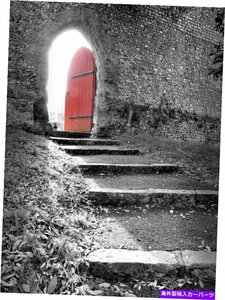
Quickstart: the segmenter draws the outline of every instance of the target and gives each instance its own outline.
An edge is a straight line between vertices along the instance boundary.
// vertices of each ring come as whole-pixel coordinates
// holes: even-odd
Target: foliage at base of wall
[[[29,133],[31,133],[37,135],[46,136],[50,136],[52,134],[53,130],[53,128],[51,124],[49,123],[43,123],[35,122],[34,124],[30,125],[26,123],[20,124],[22,125],[18,127],[25,131]]]
[[[114,127],[108,128],[108,132],[111,136],[115,134],[119,135],[123,133],[128,132],[133,135],[140,134],[140,132],[147,133],[152,136],[156,135],[173,138],[178,140],[182,140],[212,143],[219,143],[220,139],[220,119],[203,115],[202,116],[195,113],[192,113],[173,108],[165,107],[152,108],[141,106],[136,106],[134,110],[129,125],[129,118],[130,112],[128,106],[126,106],[118,112],[118,121]]]

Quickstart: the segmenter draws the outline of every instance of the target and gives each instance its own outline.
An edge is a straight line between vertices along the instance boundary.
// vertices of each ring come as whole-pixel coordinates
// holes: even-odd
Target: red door
[[[92,129],[93,125],[93,115],[94,103],[96,80],[96,68],[92,51],[87,48],[81,47],[75,54],[72,59],[68,75],[67,84],[67,89],[65,103],[64,128],[65,131],[69,131],[81,133],[90,133]]]

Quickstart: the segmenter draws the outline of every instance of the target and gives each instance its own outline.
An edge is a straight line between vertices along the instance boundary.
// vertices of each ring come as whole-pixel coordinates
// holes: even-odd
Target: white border
[[[0,226],[2,229],[2,211],[4,164],[5,133],[6,107],[7,76],[8,54],[8,43],[9,21],[9,0],[0,1],[0,30],[1,36],[0,67],[0,90],[1,96],[0,125],[0,136],[1,140],[0,155],[0,195],[1,199],[0,201],[1,205],[0,214]],[[225,227],[225,201],[224,203],[225,189],[224,181],[225,175],[225,140],[224,133],[221,136],[221,153],[220,176],[219,212],[218,221],[219,225],[218,230],[218,238],[217,242],[218,246],[217,257],[217,266],[216,289],[216,300],[224,299],[225,295],[225,285],[224,287],[225,273],[224,245]],[[147,1],[141,0],[122,0],[100,1],[94,0],[90,1],[84,0],[66,0],[62,1],[50,0],[47,2],[69,2],[104,3],[127,4],[163,5],[170,6],[185,6],[220,7],[225,7],[224,1],[218,0],[211,1],[201,0],[188,0],[190,1],[170,0]],[[225,122],[224,118],[225,112],[224,95],[225,84],[223,80],[222,123],[222,133],[225,132]],[[38,299],[41,297],[51,299],[64,298],[67,296],[55,295],[45,295],[32,295],[32,298]],[[30,297],[30,294],[16,294],[17,299],[22,299]],[[1,294],[1,298],[7,299],[15,296],[15,294]],[[98,297],[96,298],[101,300],[105,299],[121,299],[121,297]],[[82,299],[90,298],[93,299],[93,297],[82,297]],[[0,246],[2,237],[0,233]]]

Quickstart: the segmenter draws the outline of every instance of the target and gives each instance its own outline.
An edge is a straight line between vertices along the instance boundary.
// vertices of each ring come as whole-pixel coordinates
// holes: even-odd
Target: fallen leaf
[[[11,278],[9,282],[8,283],[3,280],[1,280],[1,285],[8,287],[11,287],[16,285],[17,284],[17,280],[15,278]]]
[[[179,279],[177,280],[178,282],[177,286],[180,287],[181,287],[187,282],[183,279]]]
[[[90,290],[91,290],[89,286],[90,285],[85,284],[84,285],[77,287],[76,290],[78,295],[86,295],[86,293]]]
[[[102,288],[109,288],[110,286],[110,284],[108,283],[103,283],[99,284],[99,287]]]
[[[6,272],[8,268],[8,264],[4,264],[1,269],[1,275],[2,275]]]
[[[113,285],[114,292],[118,294],[121,294],[122,293],[119,287],[115,285]]]
[[[204,247],[206,248],[205,251],[210,252],[211,252],[211,248],[208,246]]]
[[[157,286],[157,280],[153,281],[155,282],[150,282],[148,285],[148,286],[152,286],[156,288]]]
[[[3,277],[3,279],[4,281],[10,278],[15,276],[15,273],[8,275]]]
[[[138,297],[136,295],[131,293],[126,292],[122,295],[125,297]]]
[[[30,292],[30,289],[29,285],[25,284],[23,284],[22,287],[25,292],[28,293]]]
[[[16,250],[16,249],[21,242],[21,239],[18,239],[14,244],[12,248],[13,251]]]
[[[8,283],[2,280],[1,281],[1,285],[3,286],[10,287],[14,285],[13,282],[10,282]]]
[[[57,282],[57,277],[55,274],[54,276],[51,280],[48,286],[47,293],[51,294],[56,288],[58,280]]]
[[[32,252],[25,252],[26,255],[31,258],[34,256]]]
[[[179,284],[176,286],[181,287],[186,283],[178,283]]]
[[[157,286],[159,289],[160,290],[165,288],[167,286]]]
[[[96,296],[103,294],[103,291],[101,290],[89,290],[88,288],[87,293],[91,295]]]
[[[119,286],[122,287],[126,287],[126,285],[122,283],[119,283]]]
[[[202,281],[200,279],[199,282],[198,282],[201,288],[204,288],[204,285]]]

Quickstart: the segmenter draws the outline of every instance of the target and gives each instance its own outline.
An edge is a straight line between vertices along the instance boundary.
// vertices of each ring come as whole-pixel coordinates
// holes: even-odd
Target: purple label
[[[213,291],[205,291],[187,290],[160,290],[160,298],[179,299],[196,299],[211,300],[209,299],[215,300],[215,292]]]

